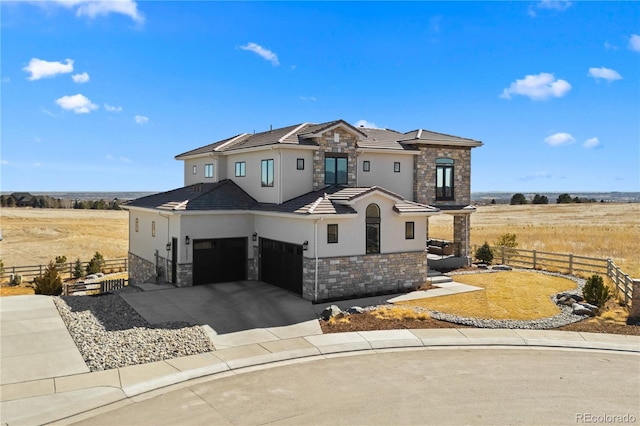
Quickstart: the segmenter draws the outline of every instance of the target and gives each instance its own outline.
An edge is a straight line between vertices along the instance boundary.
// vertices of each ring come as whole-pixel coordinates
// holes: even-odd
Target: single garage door
[[[302,295],[302,245],[297,245],[289,243],[261,238],[260,240],[261,258],[260,266],[261,276],[261,280],[265,282]]]
[[[217,283],[245,280],[247,279],[247,238],[224,238],[222,239],[208,239],[194,240],[193,245],[193,285]]]

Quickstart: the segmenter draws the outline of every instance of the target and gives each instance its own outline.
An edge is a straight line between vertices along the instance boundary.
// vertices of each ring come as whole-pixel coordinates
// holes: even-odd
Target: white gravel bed
[[[152,326],[116,293],[96,296],[61,296],[52,298],[74,341],[90,370],[97,371],[164,360],[179,357],[213,351],[214,346],[202,327],[186,323],[168,323]],[[126,288],[120,291],[139,291],[134,288]]]

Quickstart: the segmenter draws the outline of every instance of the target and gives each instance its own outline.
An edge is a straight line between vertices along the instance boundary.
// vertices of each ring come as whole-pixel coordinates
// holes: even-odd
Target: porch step
[[[434,285],[445,283],[453,282],[452,278],[448,276],[440,275],[441,276],[436,276],[428,277],[426,281]]]
[[[428,278],[433,277],[438,277],[444,275],[440,272],[432,269],[428,269],[427,276]]]

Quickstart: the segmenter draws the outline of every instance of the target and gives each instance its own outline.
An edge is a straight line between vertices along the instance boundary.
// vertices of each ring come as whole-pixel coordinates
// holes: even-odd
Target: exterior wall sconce
[[[303,246],[303,250],[306,251],[307,251],[309,246],[309,242],[308,241],[304,241],[303,245],[301,246]]]
[[[166,251],[170,251],[171,249],[171,244],[169,241],[166,245]]]
[[[255,231],[252,235],[252,241],[255,241],[253,242],[257,241],[257,237],[258,235]]]
[[[189,236],[185,236],[185,245],[189,245],[190,243],[190,238]]]

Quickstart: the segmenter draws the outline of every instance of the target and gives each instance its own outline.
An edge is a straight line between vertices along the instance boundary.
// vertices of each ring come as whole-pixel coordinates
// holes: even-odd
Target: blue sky
[[[162,191],[182,186],[182,163],[173,159],[174,155],[236,134],[306,122],[321,122],[340,118],[403,131],[421,128],[481,140],[486,145],[473,150],[472,191],[640,191],[640,8],[636,2],[322,2],[157,2],[66,0],[68,1],[1,2],[1,191]]]

